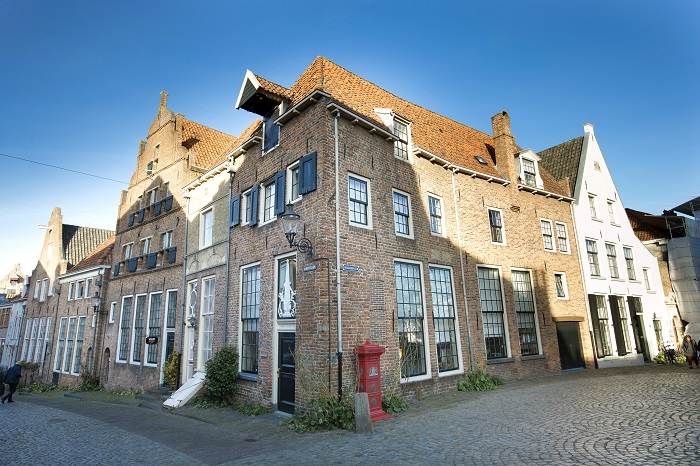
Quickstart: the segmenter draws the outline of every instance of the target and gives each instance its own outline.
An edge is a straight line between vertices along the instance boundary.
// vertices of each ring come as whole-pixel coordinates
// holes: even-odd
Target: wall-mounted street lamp
[[[101,300],[99,296],[96,293],[91,299],[91,303],[93,307],[94,312],[97,313],[99,310]]]
[[[296,247],[297,251],[311,256],[313,252],[312,244],[306,237],[297,238],[302,231],[303,233],[304,224],[298,214],[294,212],[292,203],[286,205],[284,213],[280,216],[281,226],[284,234],[289,244],[290,248]]]

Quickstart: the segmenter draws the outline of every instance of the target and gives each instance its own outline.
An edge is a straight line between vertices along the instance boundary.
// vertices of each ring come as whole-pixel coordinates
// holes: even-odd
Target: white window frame
[[[118,302],[114,301],[110,303],[110,307],[108,323],[111,324],[115,323],[116,307],[117,303]]]
[[[92,278],[87,278],[85,281],[85,286],[84,299],[88,299],[91,297],[90,292],[91,287],[92,283]]]
[[[158,367],[158,362],[154,363],[148,363],[148,347],[152,345],[145,344],[145,337],[149,337],[150,327],[150,323],[151,303],[154,295],[161,295],[161,309],[160,318],[163,319],[163,303],[164,305],[163,292],[161,291],[157,291],[149,293],[147,301],[147,315],[144,326],[145,331],[144,334],[145,334],[143,348],[143,365],[147,367]],[[156,348],[156,362],[159,360],[158,349]],[[155,347],[159,346],[158,342]],[[163,336],[160,334],[159,338]]]
[[[160,245],[162,250],[172,247],[173,242],[172,237],[173,239],[173,230],[171,229],[172,230],[167,230],[163,232],[161,232],[160,237],[161,244]],[[165,245],[163,239],[167,237],[167,245]]]
[[[53,363],[54,372],[62,372],[63,364],[63,360],[64,356],[68,330],[67,326],[68,324],[68,317],[60,317],[59,324],[56,341],[56,353],[54,357],[54,365]],[[59,349],[60,347],[61,335],[61,324],[66,331],[63,340],[63,348]],[[60,366],[59,363],[59,358],[60,360]]]
[[[69,371],[63,373],[68,375],[79,376],[81,371],[75,372],[74,370],[77,357],[78,358],[77,354],[78,344],[78,337],[80,330],[80,325],[83,321],[83,339],[80,345],[84,345],[85,339],[85,328],[86,316],[77,316],[77,320],[75,338],[73,342],[73,348]],[[83,357],[82,346],[81,351],[80,360]],[[80,366],[80,370],[82,370],[82,360]]]
[[[154,237],[150,236],[149,236],[139,239],[140,253],[141,256],[145,256],[151,252],[152,238]]]
[[[617,246],[615,242],[604,242],[606,254],[606,263],[608,267],[609,276],[611,280],[615,280],[617,281],[622,280],[620,273],[619,260],[619,256],[617,253]],[[613,276],[613,271],[610,265],[610,257],[608,251],[608,246],[612,246],[614,253],[614,263],[617,276]]]
[[[250,201],[251,194],[252,192],[252,188],[249,189],[241,193],[241,223],[242,226],[250,224],[249,223],[247,216],[248,204]]]
[[[74,298],[74,296],[75,282],[70,282],[68,285],[68,290],[67,301],[72,301]]]
[[[534,277],[533,270],[525,268],[511,267],[510,271],[511,277],[511,289],[513,286],[513,279],[512,275],[514,271],[519,272],[527,272],[530,280],[530,284],[532,292],[532,299],[534,310],[534,316],[535,328],[537,337],[538,353],[534,355],[522,355],[522,346],[520,350],[521,357],[530,358],[544,355],[543,353],[542,339],[539,324],[537,299],[536,296],[536,289],[534,283]],[[517,311],[514,306],[515,300],[515,295],[513,298],[513,310],[515,317],[515,323],[517,327]],[[519,333],[518,335],[518,342],[520,347],[520,345]],[[516,291],[513,289],[513,295]]]
[[[85,298],[85,282],[82,280],[76,281],[75,298],[76,300],[80,300]]]
[[[651,282],[651,278],[649,274],[649,268],[647,267],[643,267],[642,270],[642,274],[643,280],[645,287],[646,292],[650,293],[654,293],[654,291]]]
[[[214,354],[214,332],[215,324],[214,319],[216,314],[215,304],[216,306],[216,286],[217,284],[216,275],[210,275],[202,278],[200,283],[199,310],[197,336],[196,360],[197,370],[201,371],[205,370],[206,361],[203,361],[204,340],[203,337],[204,332],[203,317],[206,315],[211,316],[213,323],[212,322],[211,349],[211,358]],[[213,288],[211,296],[211,312],[204,314],[205,284],[208,281],[213,281]]]
[[[600,263],[600,251],[598,247],[598,240],[594,238],[586,237],[584,240],[584,245],[586,253],[586,260],[585,264],[587,265],[586,270],[590,277],[594,279],[600,279],[604,277],[602,273],[602,267]],[[592,274],[590,267],[590,263],[588,259],[588,240],[594,244],[596,252],[595,253],[596,262],[598,271],[597,275]],[[607,255],[606,258],[607,261]]]
[[[411,164],[413,163],[413,157],[412,150],[413,146],[412,141],[412,123],[405,119],[393,114],[392,130],[392,134],[396,137],[396,135],[394,127],[397,122],[406,126],[407,137],[406,142],[407,157],[406,159],[396,156],[396,151],[394,147],[391,148],[394,154],[394,158],[403,162]],[[392,144],[395,146],[397,141]]]
[[[619,224],[617,220],[615,209],[615,201],[611,199],[607,199],[607,207],[609,219],[610,224],[613,225],[618,226]]]
[[[544,218],[540,218],[539,221],[540,236],[543,242],[543,248],[545,252],[556,253],[558,248],[556,241],[556,234],[554,224],[550,219]],[[542,230],[542,222],[548,223],[550,227],[552,247],[548,249],[545,242],[545,236]]]
[[[142,296],[147,297],[147,293],[139,293],[134,295],[133,303],[132,308],[132,314],[131,335],[131,339],[129,351],[129,364],[134,365],[141,366],[143,362],[143,357],[140,362],[133,359],[134,355],[134,347],[136,343],[135,332],[135,328],[136,314],[138,303],[138,298]],[[143,343],[141,349],[142,353],[145,346],[145,338],[142,331],[141,339],[142,337]],[[146,308],[144,311],[147,311],[148,299],[145,299],[144,301]],[[145,329],[146,322],[144,318],[144,328]],[[142,317],[147,313],[143,312]]]
[[[48,285],[48,278],[45,278],[41,280],[41,286],[40,299],[39,297],[40,302],[42,302],[46,301],[47,297]]]
[[[348,216],[349,225],[356,227],[367,229],[373,229],[372,210],[371,181],[367,178],[351,172],[348,172],[347,179],[347,189],[346,189]],[[350,178],[354,178],[358,180],[366,183],[367,189],[367,210],[366,214],[367,218],[367,225],[364,224],[353,222],[350,213],[350,206],[352,201],[350,197]],[[392,214],[393,212],[393,197],[392,199]]]
[[[599,216],[598,213],[597,199],[597,195],[589,192],[588,195],[588,200],[589,214],[591,219],[595,221],[602,221]]]
[[[204,249],[209,247],[213,245],[214,241],[214,224],[215,218],[214,205],[200,211],[199,220],[199,250]],[[206,236],[207,231],[206,230],[205,219],[207,215],[211,215],[210,236],[208,242]]]
[[[455,329],[458,358],[458,368],[449,371],[441,372],[438,371],[438,378],[446,377],[461,374],[464,372],[462,349],[461,348],[461,335],[459,323],[459,317],[458,304],[456,297],[454,274],[453,268],[450,266],[432,263],[428,263],[428,267],[444,269],[449,270],[452,287],[452,299],[454,304],[455,320]],[[436,352],[436,361],[437,359],[437,337],[436,337],[433,345]],[[431,290],[431,312],[433,307],[432,294],[432,287]],[[430,272],[429,274],[428,281],[431,286],[430,281]],[[434,327],[434,321],[431,325]]]
[[[571,254],[571,245],[570,236],[568,230],[568,225],[564,222],[554,221],[554,228],[553,232],[555,241],[556,251],[562,254]],[[564,227],[566,238],[567,251],[562,251],[560,247],[558,231],[557,226],[561,226],[560,225]]]
[[[133,241],[126,243],[122,245],[122,260],[126,260],[131,258],[132,256],[133,258]],[[129,254],[127,256],[126,252],[128,250]]]
[[[484,264],[476,264],[476,272],[477,282],[476,291],[479,292],[478,281],[478,268],[497,269],[499,272],[499,277],[503,310],[503,315],[506,351],[506,356],[503,358],[493,358],[489,360],[485,350],[484,356],[488,365],[488,361],[497,361],[505,359],[512,358],[511,343],[509,329],[509,323],[506,298],[505,297],[505,290],[503,284],[503,278],[502,267],[500,266]],[[486,336],[483,330],[483,314],[480,299],[479,301],[479,311],[481,320],[482,332],[482,336],[484,340],[484,345],[486,342]]]
[[[505,224],[503,210],[499,208],[493,207],[487,207],[487,223],[489,228],[488,233],[490,239],[490,243],[494,245],[501,246],[507,246],[507,242],[505,228]],[[493,241],[493,238],[491,232],[490,211],[494,211],[499,213],[501,222],[501,230],[502,242],[497,242]]]
[[[161,331],[162,339],[159,343],[161,353],[160,354],[160,362],[161,366],[160,375],[160,381],[163,382],[163,371],[166,361],[165,357],[166,355],[168,333],[175,333],[175,327],[167,327],[168,310],[170,305],[170,296],[173,291],[175,295],[176,307],[174,311],[177,315],[178,288],[165,289],[165,298],[164,311],[162,315],[162,326]],[[177,326],[177,316],[175,320]],[[173,348],[174,353],[175,348]]]
[[[628,281],[635,283],[639,283],[639,278],[637,275],[636,263],[634,255],[634,248],[630,246],[622,245],[623,253],[622,257],[625,264],[625,268]],[[627,265],[627,258],[625,254],[625,250],[629,250],[631,254],[632,267],[634,275],[634,278],[630,277],[629,273],[629,269]]]
[[[421,279],[421,291],[423,314],[423,332],[424,344],[423,346],[425,355],[426,373],[422,375],[413,376],[404,378],[400,377],[400,384],[416,382],[432,379],[431,356],[432,352],[429,347],[430,345],[430,341],[427,322],[427,311],[425,293],[425,276],[422,262],[403,258],[394,258],[393,261],[394,270],[392,274],[395,282],[395,266],[396,262],[400,262],[418,265]],[[394,300],[396,300],[396,284],[393,285]],[[398,317],[396,309],[394,318],[397,319]],[[392,199],[392,214],[393,212],[393,197]]]
[[[446,237],[447,235],[446,231],[445,218],[444,201],[442,197],[432,193],[428,193],[427,214],[431,235],[441,237]],[[441,214],[440,219],[440,225],[441,233],[437,233],[433,231],[432,226],[432,215],[430,211],[430,198],[437,200],[439,204]]]
[[[34,284],[34,293],[33,297],[34,299],[38,299],[40,295],[41,280],[37,279]]]
[[[147,206],[151,206],[157,203],[158,201],[158,191],[159,189],[160,188],[156,187],[151,189],[146,192],[147,202]]]
[[[277,218],[275,214],[276,190],[276,183],[274,177],[273,179],[264,184],[260,185],[261,189],[260,190],[258,202],[259,202],[258,215],[258,225],[261,226],[274,222]],[[273,192],[271,198],[271,203],[272,214],[270,219],[265,220],[265,201],[267,194],[267,188],[271,188]]]
[[[568,284],[566,272],[555,271],[554,273],[555,295],[556,299],[561,300],[570,300],[569,293]],[[562,284],[564,296],[558,296],[556,288],[556,277],[557,275],[561,276],[562,280]]]
[[[394,231],[396,236],[408,239],[414,239],[415,237],[413,221],[412,206],[412,202],[411,195],[408,193],[398,189],[392,188],[391,205],[392,219],[394,227]],[[394,206],[394,194],[404,195],[407,199],[408,207],[408,222],[409,234],[399,233],[396,228],[396,222],[394,217],[395,213]]]
[[[519,175],[523,185],[533,188],[540,188],[542,187],[540,182],[541,178],[539,170],[538,162],[536,159],[521,154],[519,157],[520,159],[520,171]],[[534,177],[535,175],[534,185],[531,185],[526,182],[525,172],[524,165],[523,161],[527,161],[532,163],[534,167]]]
[[[288,166],[286,170],[285,182],[286,186],[286,195],[285,197],[287,204],[293,204],[299,202],[303,196],[300,192],[301,184],[301,177],[300,164],[298,160]],[[297,185],[298,195],[296,198],[292,198],[293,172],[296,169],[298,172],[298,178]]]
[[[243,297],[243,271],[255,267],[260,267],[261,295],[259,310],[258,325],[258,372],[256,373],[242,371],[240,361],[239,362],[238,372],[241,374],[244,379],[256,380],[258,375],[260,372],[260,354],[261,342],[260,338],[261,332],[261,320],[263,311],[262,290],[262,285],[263,279],[261,263],[259,260],[258,261],[241,266],[239,270],[239,299],[238,306],[239,310],[238,327],[239,328],[237,346],[239,355],[242,355],[243,325],[242,315],[243,313],[242,305]],[[274,309],[275,321],[277,318],[277,304],[275,304],[275,311]]]

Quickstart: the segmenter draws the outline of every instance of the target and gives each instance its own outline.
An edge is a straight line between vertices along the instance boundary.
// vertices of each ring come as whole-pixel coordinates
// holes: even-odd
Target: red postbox
[[[358,364],[358,386],[357,391],[367,393],[369,402],[370,416],[373,421],[387,419],[391,417],[382,410],[381,372],[380,367],[380,357],[385,351],[384,347],[365,341],[366,342],[356,348]]]

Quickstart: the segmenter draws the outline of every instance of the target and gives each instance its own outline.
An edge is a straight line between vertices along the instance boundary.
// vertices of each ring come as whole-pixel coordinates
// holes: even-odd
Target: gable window
[[[545,250],[552,251],[554,250],[553,236],[552,225],[551,221],[547,220],[541,220],[541,232],[543,240],[544,248]]]
[[[512,270],[512,277],[514,301],[521,349],[521,354],[525,356],[539,354],[539,347],[537,331],[536,312],[534,296],[530,271]]]
[[[647,291],[651,291],[651,285],[649,275],[648,268],[644,268],[642,269],[643,273],[643,277],[645,288]]]
[[[201,213],[200,218],[200,249],[208,247],[212,245],[213,241],[213,226],[214,216],[213,208],[210,208]]]
[[[275,195],[276,185],[273,179],[273,181],[265,185],[263,189],[262,209],[263,213],[262,224],[267,223],[272,221],[276,218],[275,215]]]
[[[428,195],[429,207],[430,223],[431,233],[440,236],[444,235],[444,230],[442,208],[442,200],[438,197],[432,195]]]
[[[487,359],[507,358],[508,356],[503,299],[500,278],[500,271],[498,268],[486,267],[478,267],[477,272],[480,300],[480,307],[482,315],[483,329],[485,341]]]
[[[523,173],[523,181],[525,185],[532,187],[536,187],[537,181],[537,175],[535,163],[534,161],[526,158],[521,158],[522,167]]]
[[[130,331],[131,327],[131,319],[133,300],[133,296],[126,296],[122,298],[121,311],[120,325],[118,339],[118,352],[117,361],[126,362],[128,355]]]
[[[497,244],[505,244],[505,238],[502,219],[502,212],[500,209],[488,208],[488,213],[490,228],[491,242]]]
[[[605,297],[601,295],[595,295],[591,294],[589,297],[589,305],[590,305],[594,339],[596,343],[597,356],[601,358],[612,355],[609,333],[609,320]]]
[[[160,144],[156,144],[154,147],[154,156],[155,160],[157,160],[159,156],[160,148]]]
[[[269,152],[278,146],[279,142],[280,134],[280,126],[274,122],[273,115],[265,118],[263,124],[263,154]]]
[[[300,186],[300,173],[299,162],[296,162],[287,168],[286,180],[287,184],[287,195],[288,203],[293,203],[301,199]]]
[[[37,280],[34,285],[34,293],[33,297],[36,299],[38,299],[40,295],[41,281],[42,280]]]
[[[348,180],[348,197],[349,219],[350,224],[353,225],[367,228],[371,228],[370,181],[356,175],[349,175]]]
[[[259,330],[260,309],[261,299],[261,284],[260,265],[253,265],[241,269],[241,297],[240,301],[241,309],[240,313],[241,317],[241,372],[251,374],[258,374]]]
[[[606,252],[610,274],[611,278],[619,278],[619,271],[617,262],[616,249],[615,245],[611,243],[606,243]]]
[[[427,374],[426,354],[424,331],[424,311],[422,289],[421,266],[416,263],[395,261],[395,287],[397,310],[401,378],[408,378]]]
[[[433,313],[433,323],[435,331],[435,339],[437,350],[438,372],[446,372],[459,369],[461,364],[456,331],[456,318],[451,269],[437,266],[430,266],[429,270]]]
[[[163,250],[172,247],[173,243],[173,230],[169,230],[162,233],[161,232],[160,239],[161,249]]]
[[[89,298],[91,296],[90,293],[91,286],[92,282],[92,278],[91,280],[90,278],[86,280],[85,289],[85,298]]]
[[[586,239],[586,243],[587,257],[589,265],[589,269],[591,276],[600,277],[600,271],[598,255],[597,244],[595,240]]]
[[[140,244],[141,255],[147,255],[150,251],[151,242],[152,238],[151,237],[147,237],[140,240],[141,246]]]
[[[557,241],[559,252],[565,253],[569,253],[569,245],[567,228],[564,223],[557,222],[555,223],[557,236]]]
[[[568,299],[568,286],[566,278],[566,274],[562,272],[554,272],[556,294],[557,298],[562,299]]]
[[[634,263],[633,252],[630,247],[623,247],[623,251],[625,259],[628,278],[631,282],[632,281],[636,280],[636,273]]]
[[[122,247],[122,257],[124,260],[128,259],[132,257],[132,251],[133,243],[129,242],[131,243],[124,244]]]
[[[155,162],[156,161],[152,160],[147,163],[146,171],[146,175],[152,175],[153,171],[154,173],[155,166]]]
[[[394,143],[394,155],[398,158],[407,161],[409,160],[409,127],[406,123],[395,118],[393,126],[393,131],[397,139]]]
[[[592,219],[597,220],[598,218],[596,207],[596,196],[591,194],[588,194],[588,198],[590,215]]]
[[[411,207],[410,202],[410,196],[407,194],[397,190],[393,190],[393,200],[394,218],[395,232],[397,236],[412,237],[412,221],[410,211]]]
[[[611,224],[617,224],[615,214],[614,201],[610,200],[607,201],[607,206],[608,210],[609,220]]]
[[[170,195],[169,182],[164,182],[161,187],[162,195],[162,199],[164,199],[168,197]]]
[[[41,288],[40,301],[45,301],[47,296],[49,282],[48,278],[46,278],[41,281]]]

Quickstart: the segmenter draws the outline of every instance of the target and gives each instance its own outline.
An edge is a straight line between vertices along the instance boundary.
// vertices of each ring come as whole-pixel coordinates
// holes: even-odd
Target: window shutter
[[[280,170],[275,176],[275,214],[280,215],[284,213],[285,207],[286,183],[285,184],[286,176],[286,170]]]
[[[241,196],[237,195],[232,198],[230,207],[231,211],[231,226],[236,226],[240,224],[240,216]]]
[[[317,184],[317,152],[313,152],[308,154],[300,159],[300,194],[306,194],[316,190]]]
[[[260,189],[260,185],[256,184],[251,190],[249,200],[251,203],[251,207],[250,211],[251,213],[251,217],[248,221],[250,226],[255,226],[258,222],[258,197]]]

